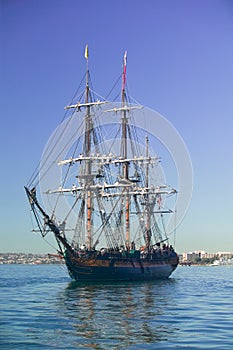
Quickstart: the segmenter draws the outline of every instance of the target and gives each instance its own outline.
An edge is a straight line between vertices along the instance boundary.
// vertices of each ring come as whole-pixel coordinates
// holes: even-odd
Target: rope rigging
[[[95,200],[99,209],[99,215],[101,223],[97,229],[93,233],[93,237],[99,233],[96,243],[104,232],[108,247],[113,248],[120,245],[125,244],[124,229],[125,220],[124,216],[126,212],[124,199],[127,195],[129,199],[129,206],[136,209],[138,221],[135,225],[133,240],[140,239],[136,237],[141,231],[145,241],[153,237],[155,241],[162,240],[162,234],[155,216],[150,209],[150,227],[146,228],[145,219],[145,209],[149,210],[149,196],[141,195],[137,196],[133,194],[133,202],[129,194],[129,189],[120,188],[120,186],[111,189],[113,196],[100,198],[96,192]],[[67,150],[72,151],[71,159],[78,155],[85,131],[85,114],[78,105],[72,105],[85,97],[85,90],[79,93],[85,79],[88,83],[88,94],[90,102],[94,101],[95,94],[92,85],[89,69],[84,76],[70,103],[70,107],[76,107],[70,115],[68,108],[61,121],[51,138],[43,161],[34,172],[30,178],[28,186],[37,185],[46,175],[57,161],[60,156],[64,154]],[[87,107],[87,103],[84,107],[89,109],[89,113],[91,129],[91,141],[95,154],[109,154],[115,151],[115,147],[119,151],[125,147],[121,133],[122,131],[122,126],[120,122],[118,127],[117,122],[105,126],[101,125],[101,118],[105,110],[97,106]],[[129,116],[131,101],[126,84],[124,85],[124,106],[129,106],[129,110],[125,110],[124,114],[126,122],[126,137],[129,141],[128,150],[132,159],[138,154],[143,154],[142,149],[143,142],[139,137],[140,131],[142,136],[146,136],[140,130],[139,134],[134,118],[134,112]],[[75,195],[75,199],[72,204],[66,200],[69,204],[69,208],[62,222],[66,222],[75,208],[77,208],[77,219],[71,230],[74,232],[72,246],[77,246],[82,239],[83,242],[85,235],[85,228],[84,221],[86,201],[84,195],[75,193],[70,195]],[[106,180],[109,185],[113,185],[123,177],[121,168],[125,163],[113,164],[98,164],[91,164],[92,170],[96,171],[99,176],[89,175],[93,177],[91,181],[92,186],[99,184],[104,186]],[[145,166],[136,161],[132,160],[133,169],[127,165],[128,171],[127,180],[142,187],[146,187]],[[80,121],[76,128],[70,131],[69,138],[63,145],[56,154],[56,159],[46,167],[46,166],[62,138],[70,127],[73,121],[81,111]],[[71,161],[61,177],[61,188],[64,188],[66,184],[70,182],[70,175],[73,164]],[[60,200],[64,202],[64,194],[61,190],[53,204],[52,217],[54,217],[58,207],[60,206]],[[79,171],[77,168],[76,177],[81,185],[88,188],[88,183],[79,179],[79,175],[85,176],[85,168],[83,164],[80,164]],[[34,213],[37,223],[41,230],[42,236],[47,233],[42,229],[43,225],[37,213]],[[122,78],[121,74],[108,94],[105,100],[106,101]],[[161,220],[164,233],[167,239],[163,217],[161,217]],[[104,131],[109,138],[106,144],[104,140]],[[73,151],[70,146],[74,139]],[[122,142],[119,148],[119,141],[120,137]],[[90,156],[91,148],[86,156]],[[81,153],[85,155],[85,151],[83,148]],[[110,212],[106,210],[107,205],[110,209]],[[118,94],[114,101],[118,98],[120,94]],[[106,194],[110,191],[106,188]],[[142,201],[147,202],[145,206]],[[118,196],[117,200],[113,195]],[[58,127],[64,125],[61,129]],[[93,218],[95,213],[93,209]]]

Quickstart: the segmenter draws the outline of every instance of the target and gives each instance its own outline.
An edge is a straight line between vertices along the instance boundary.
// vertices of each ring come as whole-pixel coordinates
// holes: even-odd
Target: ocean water
[[[88,285],[73,283],[67,273],[65,268],[57,265],[0,265],[0,349],[135,349],[229,349],[233,349],[233,267],[228,266],[210,267],[178,267],[170,279],[153,282],[102,284]]]

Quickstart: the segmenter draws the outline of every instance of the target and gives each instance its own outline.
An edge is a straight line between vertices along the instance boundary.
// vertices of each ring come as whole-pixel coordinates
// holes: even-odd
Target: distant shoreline
[[[32,265],[53,264],[64,264],[64,259],[60,256],[57,254],[42,254],[22,253],[0,253],[0,265],[7,264],[28,264]]]
[[[0,253],[0,265],[9,264],[13,265],[17,264],[26,265],[35,265],[56,264],[65,264],[64,260],[62,256],[58,254],[44,254],[22,253]],[[216,260],[220,263],[218,264],[211,262],[204,262],[200,263],[200,262],[197,263],[189,261],[187,262],[181,262],[180,261],[179,266],[185,267],[196,266],[208,266],[212,267],[221,266],[233,266],[233,264],[231,263],[227,263],[227,259],[226,261],[222,261]]]

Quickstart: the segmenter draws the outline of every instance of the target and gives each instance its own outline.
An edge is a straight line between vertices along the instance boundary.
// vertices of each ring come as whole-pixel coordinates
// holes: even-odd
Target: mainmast
[[[89,102],[90,98],[89,81],[89,72],[88,59],[89,57],[88,46],[87,44],[85,49],[86,67],[86,77],[85,100],[85,104],[87,105],[85,119],[85,136],[84,143],[85,147],[84,152],[84,156],[90,157],[91,147],[91,137],[92,125]],[[86,233],[86,240],[87,248],[91,250],[92,244],[92,234],[91,230],[92,224],[92,198],[91,194],[90,187],[92,183],[91,170],[91,161],[90,159],[85,162],[85,184],[87,188],[87,197],[86,195],[87,204],[86,208],[87,212]]]
[[[122,153],[123,159],[127,159],[127,129],[128,125],[127,112],[125,108],[126,104],[126,96],[125,92],[126,80],[126,75],[127,55],[127,51],[125,51],[123,63],[122,84],[122,138]],[[129,220],[130,212],[130,202],[129,191],[127,188],[126,190],[125,214],[125,231],[126,247],[129,248],[130,238],[130,218]],[[128,162],[124,162],[123,165],[123,179],[126,181],[130,180],[129,179],[129,166]]]

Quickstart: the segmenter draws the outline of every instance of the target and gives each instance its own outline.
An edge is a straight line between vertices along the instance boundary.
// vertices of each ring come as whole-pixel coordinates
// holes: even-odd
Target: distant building
[[[233,258],[233,253],[231,252],[224,252],[208,253],[204,251],[200,250],[199,251],[189,252],[185,252],[181,254],[180,253],[179,259],[180,257],[180,262],[181,264],[194,263],[200,262],[205,259],[214,259],[216,260],[229,259]]]
[[[233,257],[233,253],[231,252],[217,252],[218,257],[221,258],[229,259]]]

